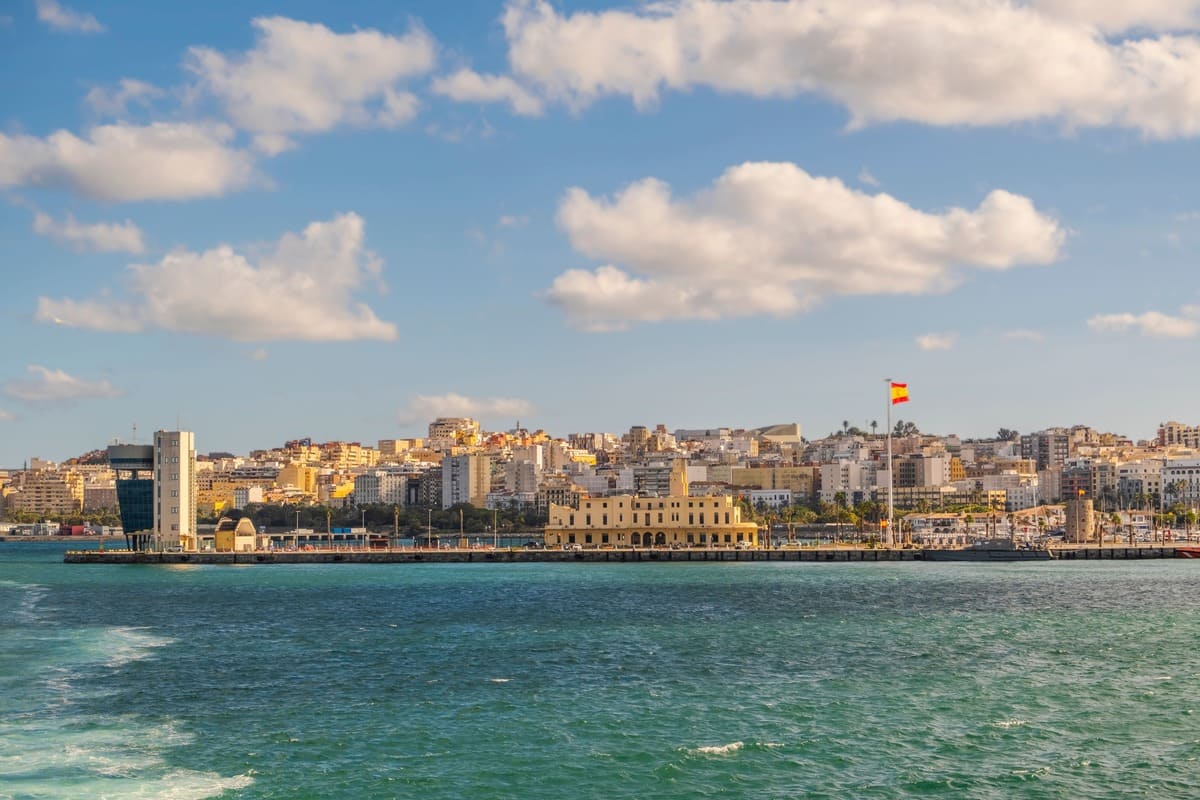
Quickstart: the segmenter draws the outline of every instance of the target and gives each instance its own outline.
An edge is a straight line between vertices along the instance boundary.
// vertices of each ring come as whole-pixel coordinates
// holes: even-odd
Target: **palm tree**
[[[872,430],[872,436],[874,437],[878,434],[876,433],[879,423],[875,420],[870,421],[870,426]]]
[[[842,424],[843,426],[843,433],[848,433],[849,425],[849,424],[848,420],[843,420]]]

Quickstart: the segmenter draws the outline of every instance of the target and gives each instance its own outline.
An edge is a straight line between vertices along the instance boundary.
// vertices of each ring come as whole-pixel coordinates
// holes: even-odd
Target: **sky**
[[[475,416],[489,429],[542,428],[557,436],[664,423],[669,429],[799,422],[809,438],[887,418],[885,378],[908,382],[911,402],[894,413],[928,432],[975,437],[1078,423],[1145,439],[1166,419],[1198,424],[1200,301],[1194,262],[1200,241],[1200,0],[917,0],[602,2],[519,0],[168,3],[14,0],[0,5],[0,218],[0,467],[38,457],[58,460],[176,426],[196,432],[198,450],[242,453],[297,438],[362,441],[422,435],[434,416]]]

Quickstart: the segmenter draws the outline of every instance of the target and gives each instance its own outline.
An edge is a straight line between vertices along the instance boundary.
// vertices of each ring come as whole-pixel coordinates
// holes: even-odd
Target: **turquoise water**
[[[281,565],[246,567],[65,566],[55,545],[0,544],[0,797],[344,798],[783,798],[1047,798],[1200,797],[1200,703],[1196,696],[1200,627],[1200,563],[1181,561],[997,564]]]

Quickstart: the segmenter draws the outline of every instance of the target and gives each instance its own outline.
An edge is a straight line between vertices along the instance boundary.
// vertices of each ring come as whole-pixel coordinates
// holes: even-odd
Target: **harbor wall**
[[[273,564],[343,563],[354,564],[484,563],[624,563],[789,562],[878,562],[944,560],[947,554],[964,551],[930,551],[918,549],[857,548],[801,549],[641,549],[568,551],[558,550],[528,550],[515,548],[499,550],[477,549],[306,551],[197,552],[135,552],[119,550],[96,550],[68,551],[63,558],[66,563],[88,564]],[[1115,546],[1068,547],[1054,548],[1052,558],[1060,560],[1124,560],[1174,558],[1176,554],[1174,545],[1133,547]],[[1038,560],[1036,556],[1017,558],[984,555],[992,551],[975,551],[983,557],[960,560],[1001,561]]]

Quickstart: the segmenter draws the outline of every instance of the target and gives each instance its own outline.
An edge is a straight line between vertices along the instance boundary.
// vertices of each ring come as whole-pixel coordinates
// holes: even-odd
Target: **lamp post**
[[[363,549],[366,550],[367,548],[367,536],[365,520],[365,509],[361,509],[362,521],[362,533]]]

